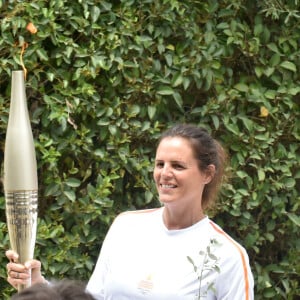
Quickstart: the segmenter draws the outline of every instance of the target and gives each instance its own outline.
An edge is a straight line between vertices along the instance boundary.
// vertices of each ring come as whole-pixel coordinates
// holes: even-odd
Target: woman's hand
[[[6,255],[10,262],[7,265],[7,280],[15,289],[20,284],[24,285],[28,283],[31,277],[31,283],[32,285],[36,283],[42,283],[46,282],[44,278],[41,273],[41,262],[37,260],[31,260],[27,261],[24,265],[18,263],[18,254],[12,250],[6,251]]]

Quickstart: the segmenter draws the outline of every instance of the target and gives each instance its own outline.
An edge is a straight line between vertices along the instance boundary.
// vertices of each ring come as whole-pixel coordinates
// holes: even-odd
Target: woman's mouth
[[[169,189],[176,188],[176,185],[170,184],[160,184],[160,187],[164,189]]]

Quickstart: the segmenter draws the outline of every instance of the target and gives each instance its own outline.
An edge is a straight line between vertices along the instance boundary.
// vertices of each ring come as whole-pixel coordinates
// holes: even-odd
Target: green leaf
[[[263,70],[263,71],[266,76],[269,77],[274,73],[275,69],[274,67],[268,67]]]
[[[235,85],[234,88],[242,92],[248,92],[249,89],[248,85],[247,85],[243,83],[239,83]]]
[[[257,24],[254,26],[254,34],[255,36],[259,36],[263,31],[263,24],[261,23]]]
[[[100,10],[98,6],[93,6],[91,12],[92,21],[93,23],[97,22],[98,19],[100,15]]]
[[[280,60],[281,56],[277,53],[273,54],[273,55],[270,60],[270,65],[273,67],[277,66],[280,62]]]
[[[110,132],[112,136],[115,136],[117,132],[117,127],[114,125],[110,125],[109,128],[109,132]]]
[[[65,182],[68,186],[73,187],[79,187],[81,183],[81,181],[76,178],[68,178]]]
[[[280,66],[288,70],[295,72],[297,71],[296,65],[293,63],[289,61],[285,61],[281,63]]]
[[[179,72],[173,77],[172,82],[172,87],[175,87],[181,85],[183,82],[183,78],[180,72]]]
[[[295,215],[297,214],[291,213],[287,213],[288,218],[296,225],[299,227],[300,227],[300,216]]]
[[[180,109],[182,112],[183,110],[183,102],[180,94],[176,92],[172,94],[174,95],[173,96],[177,105]]]
[[[37,49],[36,51],[38,55],[41,60],[48,61],[49,58],[46,51],[44,49],[40,48],[41,49]]]
[[[170,54],[165,54],[165,56],[166,62],[169,67],[172,66],[173,60],[173,56]]]
[[[47,72],[47,77],[51,83],[53,81],[55,77],[55,74],[50,72]]]
[[[169,86],[160,86],[157,91],[157,94],[162,95],[172,95],[174,94],[174,90]]]
[[[276,290],[275,292],[274,288],[270,288],[272,289],[267,289],[263,294],[264,297],[268,299],[271,298],[273,298],[276,294]]]
[[[287,188],[291,188],[295,187],[296,183],[296,180],[294,178],[288,177],[289,178],[285,178],[283,181],[285,187]]]
[[[265,179],[265,174],[264,170],[260,169],[258,169],[257,173],[258,171],[258,177],[259,181],[264,181]]]
[[[253,122],[252,120],[248,118],[243,116],[240,116],[237,118],[241,119],[244,125],[247,129],[250,133],[251,132],[254,126]]]
[[[153,119],[155,115],[156,111],[156,107],[151,105],[150,104],[147,108],[148,115],[150,119]]]
[[[244,171],[240,171],[240,170],[236,172],[237,176],[242,179],[247,177],[247,173]]]
[[[240,135],[240,132],[238,126],[235,124],[226,124],[226,128],[230,131],[236,135]]]
[[[46,197],[49,196],[58,196],[56,195],[60,194],[60,185],[56,183],[52,183],[48,185],[45,190],[44,194]]]
[[[153,193],[149,191],[146,191],[145,194],[145,198],[146,202],[144,203],[150,203],[152,201],[153,197]]]
[[[215,129],[218,129],[220,125],[219,119],[218,116],[214,115],[212,115],[211,118],[212,118]]]
[[[276,44],[274,43],[269,43],[271,44],[267,44],[267,47],[274,52],[279,53],[280,53],[278,48]]]
[[[266,233],[265,236],[268,241],[273,242],[275,238],[274,235],[270,233]]]
[[[101,149],[96,149],[94,152],[95,155],[101,157],[99,158],[104,158],[105,154],[103,150]]]
[[[127,110],[127,113],[129,117],[133,117],[139,114],[141,109],[140,106],[136,105],[134,105],[130,106]]]
[[[267,99],[275,99],[276,97],[277,91],[273,90],[267,90],[264,94]]]
[[[288,93],[289,93],[294,96],[298,94],[300,91],[300,87],[298,86],[294,87],[292,87],[288,89]]]
[[[76,197],[75,192],[72,190],[66,190],[62,193],[67,196],[67,198],[73,202],[75,201]]]
[[[254,70],[257,77],[260,78],[261,77],[263,73],[263,69],[261,67],[257,66],[255,66]]]

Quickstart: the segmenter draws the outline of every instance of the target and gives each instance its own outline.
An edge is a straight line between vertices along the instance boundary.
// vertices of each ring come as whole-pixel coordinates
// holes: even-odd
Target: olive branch
[[[198,267],[194,261],[190,256],[187,256],[188,261],[191,263],[199,281],[198,292],[195,299],[200,300],[205,297],[206,297],[209,290],[211,290],[215,292],[214,282],[209,283],[204,293],[202,295],[201,292],[201,288],[202,288],[204,272],[213,270],[219,273],[220,272],[219,263],[219,258],[214,255],[213,251],[216,247],[220,245],[220,243],[215,239],[211,239],[207,247],[206,246],[206,251],[201,250],[199,253],[200,257],[202,257],[202,264],[201,268]]]

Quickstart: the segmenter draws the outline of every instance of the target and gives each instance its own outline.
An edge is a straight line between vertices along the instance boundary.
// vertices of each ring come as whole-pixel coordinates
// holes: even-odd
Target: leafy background
[[[300,179],[299,163],[300,101],[300,18],[299,1],[295,0],[234,0],[184,1],[168,0],[77,1],[55,0],[16,1],[0,1],[1,30],[0,49],[0,141],[1,169],[3,164],[4,146],[10,99],[11,71],[21,69],[21,48],[27,46],[22,57],[28,71],[26,90],[37,154],[39,183],[39,221],[35,256],[42,261],[44,274],[48,279],[68,277],[87,281],[92,271],[108,226],[120,211],[159,206],[152,179],[152,168],[157,138],[162,131],[172,124],[180,122],[194,123],[206,127],[226,148],[230,156],[230,176],[211,215],[226,231],[246,247],[249,254],[254,275],[256,299],[295,299],[300,293],[299,229]],[[6,300],[14,292],[6,281],[6,262],[5,251],[9,246],[5,215],[5,201],[2,189],[0,200],[0,259],[1,293]],[[34,35],[25,28],[31,21],[38,31]]]

